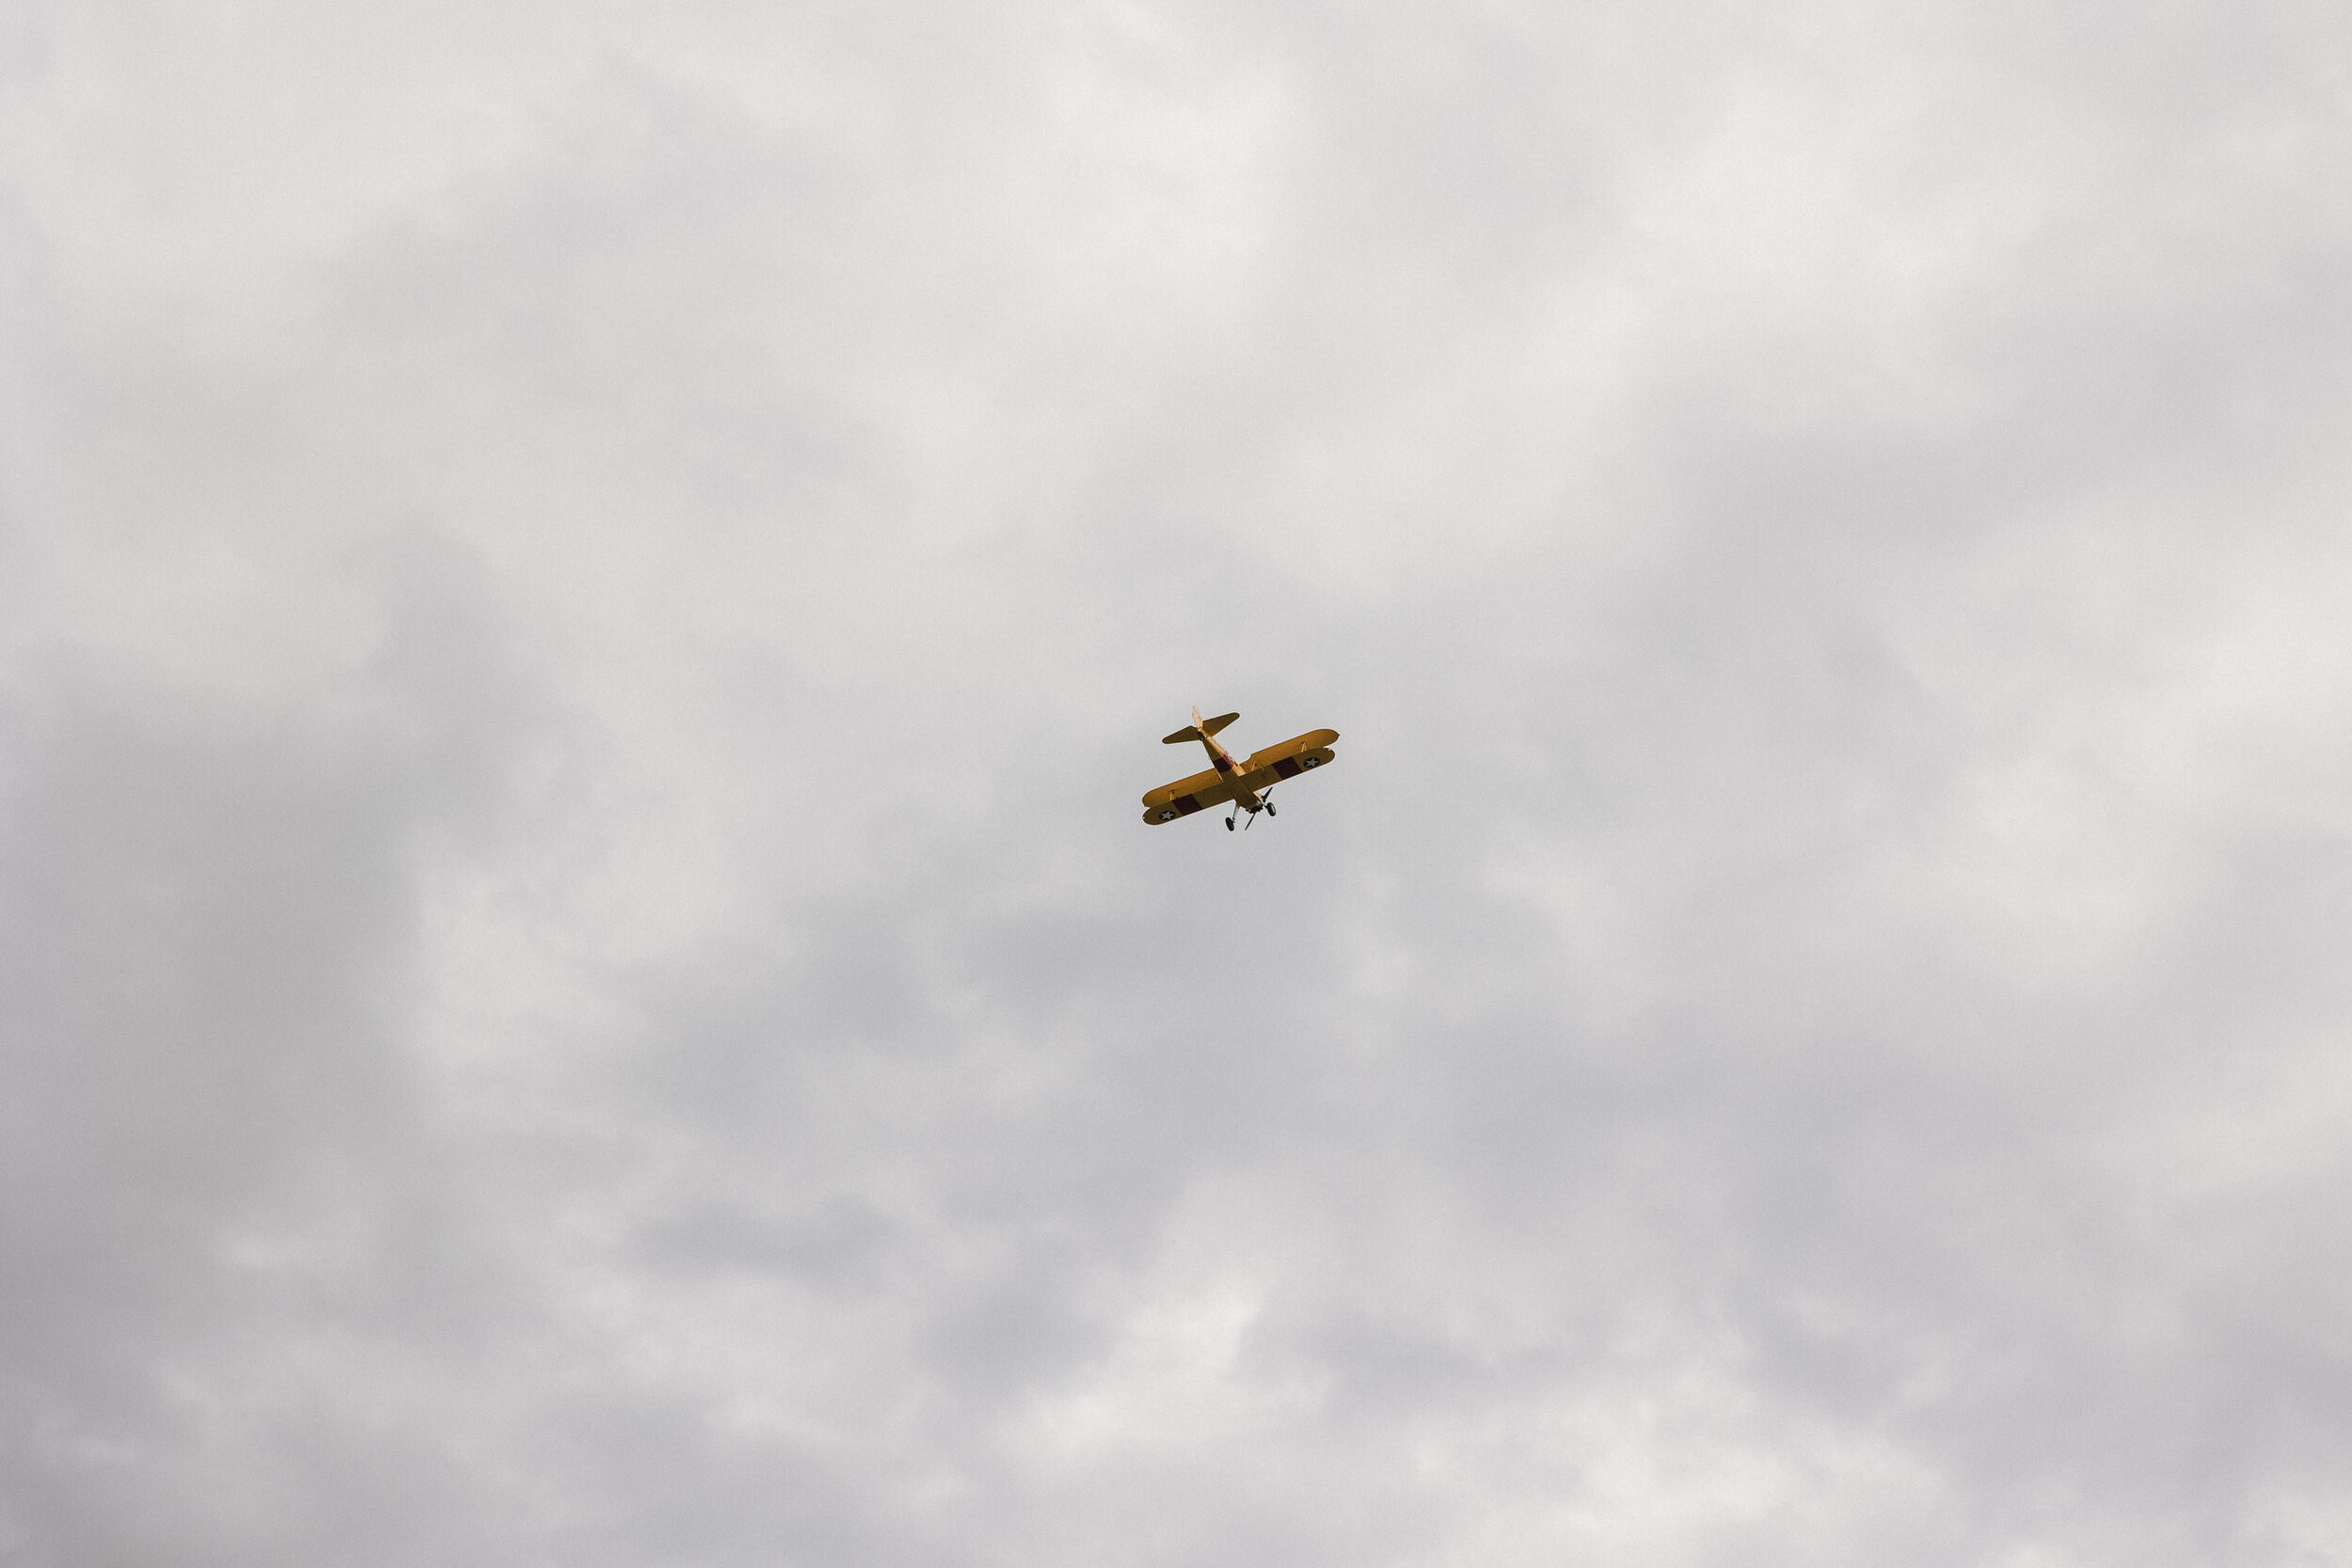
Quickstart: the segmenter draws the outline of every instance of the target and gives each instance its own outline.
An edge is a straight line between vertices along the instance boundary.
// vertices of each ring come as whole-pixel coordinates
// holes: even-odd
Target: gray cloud
[[[0,1554],[24,1562],[1412,1562],[2318,1564],[2352,1559],[2344,1366],[2346,733],[2343,27],[2309,8],[1569,8],[915,7],[339,11],[28,9],[7,29],[1,290],[0,1048],[6,1051]],[[1191,766],[1153,743],[1193,702],[1243,710],[1246,745],[1329,723],[1343,759],[1246,836],[1136,822],[1139,792]]]

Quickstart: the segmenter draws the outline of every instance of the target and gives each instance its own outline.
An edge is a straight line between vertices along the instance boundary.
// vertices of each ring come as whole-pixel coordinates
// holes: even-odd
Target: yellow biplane
[[[1213,737],[1240,716],[1235,712],[1204,721],[1195,706],[1191,725],[1163,738],[1166,745],[1198,739],[1209,752],[1213,768],[1151,791],[1143,797],[1145,822],[1156,825],[1231,800],[1236,809],[1224,819],[1230,832],[1240,811],[1248,811],[1252,826],[1260,810],[1276,816],[1269,793],[1276,783],[1329,763],[1335,757],[1329,744],[1338,738],[1337,731],[1326,729],[1311,732],[1260,751],[1238,762]]]

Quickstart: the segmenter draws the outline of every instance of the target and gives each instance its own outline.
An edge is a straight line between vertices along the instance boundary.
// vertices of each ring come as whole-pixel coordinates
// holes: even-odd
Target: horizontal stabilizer
[[[1213,736],[1238,719],[1240,715],[1236,712],[1204,721],[1198,725],[1185,728],[1163,737],[1163,744],[1178,744]]]

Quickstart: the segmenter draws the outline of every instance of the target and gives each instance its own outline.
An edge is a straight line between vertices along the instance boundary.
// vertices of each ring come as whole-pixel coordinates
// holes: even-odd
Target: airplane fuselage
[[[1210,756],[1212,764],[1221,778],[1229,782],[1241,772],[1240,766],[1214,736],[1204,733],[1198,736]],[[1261,809],[1263,803],[1257,790],[1241,788],[1232,799],[1236,806],[1254,815]]]

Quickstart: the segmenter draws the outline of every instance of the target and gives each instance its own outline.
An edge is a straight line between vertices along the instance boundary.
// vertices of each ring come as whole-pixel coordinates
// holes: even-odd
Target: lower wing
[[[1331,762],[1335,758],[1329,744],[1338,737],[1337,732],[1327,729],[1311,732],[1254,752],[1243,767],[1235,783],[1243,789],[1260,789]]]
[[[1233,784],[1218,780],[1215,773],[1203,776],[1209,781],[1197,789],[1189,788],[1196,781],[1190,780],[1154,791],[1147,797],[1148,808],[1142,816],[1145,822],[1155,825],[1232,800],[1239,791]]]
[[[1241,790],[1263,790],[1278,783],[1326,765],[1334,760],[1334,753],[1328,748],[1320,748],[1279,760],[1270,766],[1239,774],[1234,781],[1235,793]]]
[[[1146,806],[1159,807],[1180,797],[1190,795],[1200,796],[1216,789],[1227,782],[1226,776],[1212,768],[1149,791],[1140,799]]]
[[[1242,772],[1252,773],[1271,768],[1279,768],[1281,762],[1304,759],[1306,753],[1320,753],[1323,761],[1329,761],[1328,748],[1339,736],[1336,731],[1323,728],[1260,750],[1252,754],[1243,766]],[[1279,777],[1291,777],[1296,769],[1277,772]]]

